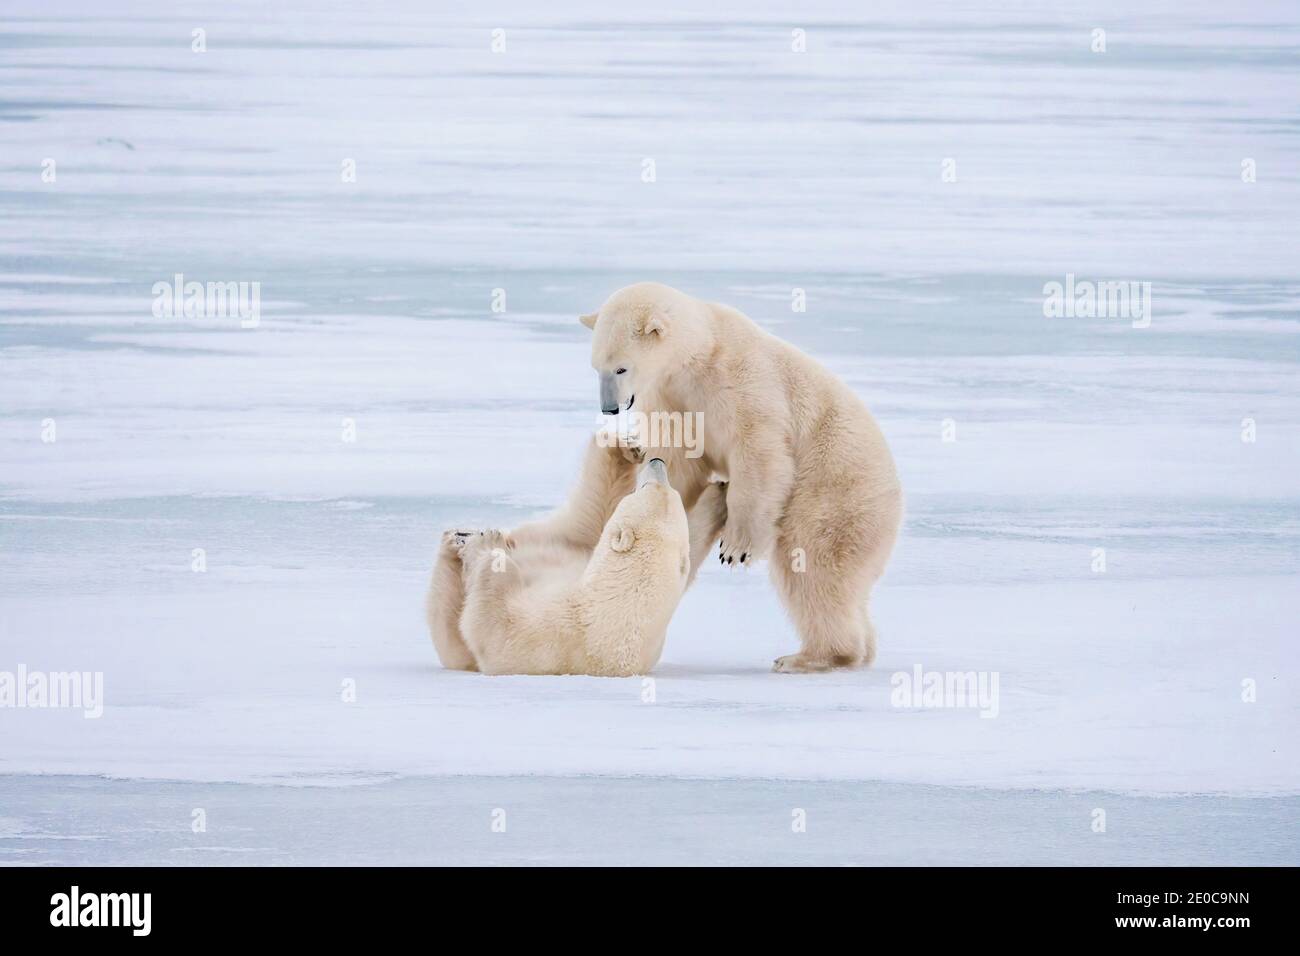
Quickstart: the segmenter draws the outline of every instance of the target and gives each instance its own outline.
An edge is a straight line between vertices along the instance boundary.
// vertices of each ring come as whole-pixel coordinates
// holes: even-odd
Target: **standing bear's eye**
[[[620,375],[624,374],[628,370],[625,368],[617,368],[615,374]]]

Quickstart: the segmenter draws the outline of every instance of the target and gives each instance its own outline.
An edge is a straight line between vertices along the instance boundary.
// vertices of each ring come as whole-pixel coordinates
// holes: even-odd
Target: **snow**
[[[1014,809],[1032,790],[1290,799],[1300,793],[1296,629],[1300,614],[1300,281],[1294,271],[1300,183],[1294,176],[1300,14],[1287,3],[1222,13],[1216,5],[1162,4],[1137,16],[1118,3],[1047,13],[1030,4],[800,8],[729,3],[621,12],[606,5],[362,5],[125,3],[126,14],[9,0],[0,48],[0,670],[103,671],[106,713],[0,708],[0,778],[17,794],[41,794],[35,774],[220,784],[349,785],[426,777],[499,778],[543,802],[556,792],[532,776],[633,778],[669,788],[707,777],[778,802],[788,781],[870,785],[902,807],[921,786],[985,788]],[[645,277],[730,303],[826,362],[869,402],[891,441],[909,500],[903,539],[874,601],[882,648],[873,670],[793,678],[767,669],[797,642],[763,573],[707,568],[674,617],[652,695],[641,680],[488,678],[440,670],[422,624],[421,599],[438,532],[455,523],[512,525],[562,499],[586,435],[601,425],[581,314],[622,284]],[[1044,318],[1043,285],[1066,276],[1153,282],[1154,321]],[[154,318],[151,287],[179,272],[196,281],[260,281],[262,320]],[[891,706],[891,676],[914,669],[997,673],[999,713]],[[808,30],[808,53],[790,53],[791,28]],[[1107,53],[1088,50],[1095,27],[1107,29]],[[807,313],[791,312],[792,288],[807,290]],[[506,29],[507,53],[489,51],[494,27]],[[194,28],[207,29],[207,53],[190,52]],[[945,157],[957,159],[957,183],[940,181]],[[357,182],[340,181],[344,159],[357,160]],[[1245,157],[1257,161],[1258,182],[1241,181]]]

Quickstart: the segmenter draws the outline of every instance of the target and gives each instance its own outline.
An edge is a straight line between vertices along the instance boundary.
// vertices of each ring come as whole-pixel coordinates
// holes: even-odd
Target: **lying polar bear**
[[[598,676],[625,676],[649,672],[660,657],[668,623],[683,593],[725,522],[725,485],[713,484],[701,494],[692,511],[691,528],[679,494],[670,486],[663,460],[653,459],[637,472],[640,450],[603,446],[592,440],[579,482],[567,506],[551,517],[507,533],[498,530],[445,532],[427,600],[428,622],[435,647],[445,667],[494,674],[588,674]]]

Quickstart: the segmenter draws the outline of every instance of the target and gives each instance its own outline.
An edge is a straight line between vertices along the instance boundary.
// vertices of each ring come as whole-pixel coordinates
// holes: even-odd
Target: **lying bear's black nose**
[[[664,485],[669,485],[665,462],[660,458],[653,458],[646,463],[642,471],[639,486],[643,487],[648,484],[653,483]]]

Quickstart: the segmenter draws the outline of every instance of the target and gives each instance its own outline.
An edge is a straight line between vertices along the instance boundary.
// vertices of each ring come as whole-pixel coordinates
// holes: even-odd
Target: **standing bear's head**
[[[707,350],[711,335],[709,329],[710,305],[659,283],[645,282],[626,287],[612,294],[596,313],[581,316],[580,321],[593,331],[592,364],[599,376],[601,411],[612,416],[633,407],[637,393],[654,394],[667,376]]]

